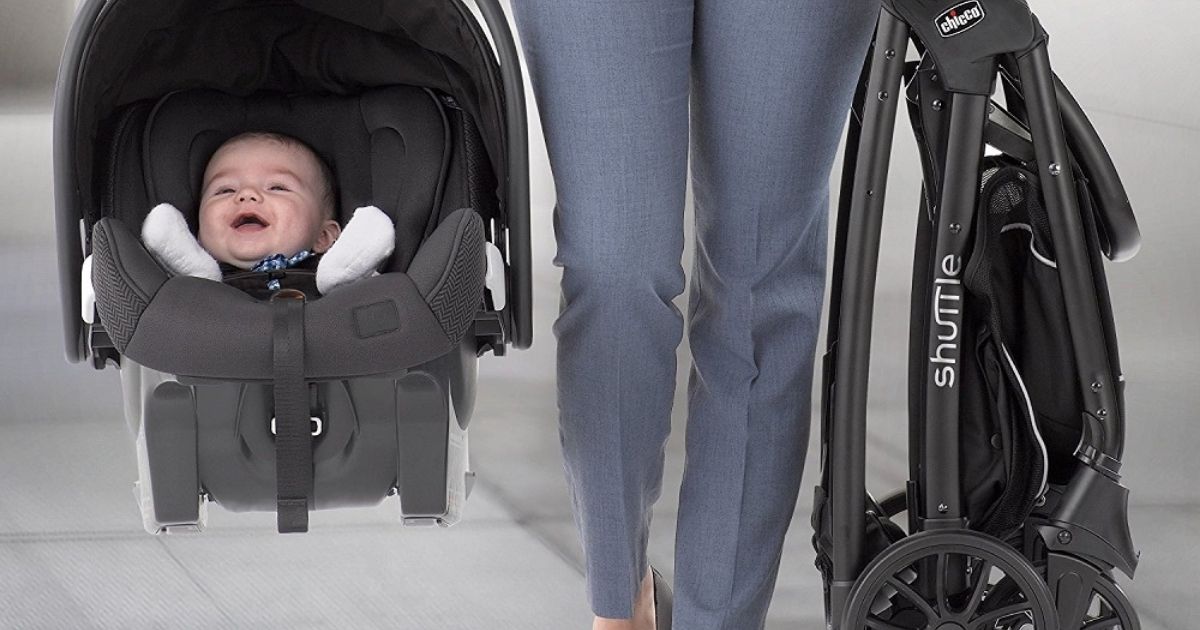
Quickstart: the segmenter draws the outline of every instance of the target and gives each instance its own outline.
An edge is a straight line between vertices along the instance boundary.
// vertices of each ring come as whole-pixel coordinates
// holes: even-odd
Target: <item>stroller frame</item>
[[[1081,217],[1072,165],[1077,165],[1095,185],[1103,251],[1111,260],[1125,260],[1137,250],[1138,230],[1112,162],[1078,105],[1050,70],[1045,33],[1024,2],[961,2],[951,8],[929,0],[885,0],[855,99],[843,167],[822,393],[822,488],[829,500],[814,507],[814,523],[827,519],[832,543],[826,582],[827,626],[833,629],[894,628],[899,626],[858,622],[851,608],[869,573],[868,518],[881,512],[888,517],[908,510],[910,540],[941,535],[947,543],[962,542],[964,537],[1004,542],[968,531],[961,484],[959,439],[960,387],[935,385],[934,371],[948,364],[926,362],[924,418],[916,418],[909,452],[920,452],[906,488],[877,504],[865,492],[867,390],[874,295],[889,158],[910,35],[920,54],[933,57],[946,98],[918,106],[949,110],[944,156],[933,156],[944,168],[939,182],[925,181],[926,198],[937,218],[931,239],[939,273],[930,292],[927,357],[955,357],[962,342],[963,296],[959,275],[971,246],[985,143],[1019,155],[1041,177],[1078,372],[1074,375],[1086,409],[1074,476],[1061,496],[1025,520],[1026,545],[1044,550],[1046,592],[1030,595],[1031,607],[1046,607],[1045,595],[1054,599],[1035,627],[1078,630],[1093,590],[1089,585],[1112,592],[1111,569],[1118,568],[1131,577],[1138,561],[1127,526],[1127,490],[1119,484],[1124,435],[1124,408],[1115,347],[1109,348],[1086,245],[1088,232]],[[990,103],[997,70],[1009,78],[1003,85],[1010,112]],[[967,618],[931,617],[929,628],[963,628]],[[972,19],[950,22],[949,34],[938,25],[955,14]],[[1129,609],[1123,629],[1137,628],[1136,616]],[[876,557],[877,563],[903,543],[895,542]],[[1014,554],[1032,570],[1034,560]],[[913,353],[922,341],[913,337]]]

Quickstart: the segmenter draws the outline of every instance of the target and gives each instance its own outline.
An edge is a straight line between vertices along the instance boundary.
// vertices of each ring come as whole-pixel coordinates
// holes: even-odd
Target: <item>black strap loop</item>
[[[277,529],[279,533],[307,532],[308,518],[313,481],[312,439],[307,388],[304,381],[304,295],[298,291],[285,289],[272,296],[273,316],[274,400],[276,423]]]

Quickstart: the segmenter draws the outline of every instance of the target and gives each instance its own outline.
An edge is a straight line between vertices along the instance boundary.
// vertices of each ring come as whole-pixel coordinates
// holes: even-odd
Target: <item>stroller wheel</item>
[[[1106,573],[1099,573],[1092,583],[1090,592],[1081,603],[1074,603],[1068,608],[1076,608],[1075,612],[1069,613],[1063,610],[1060,616],[1072,618],[1061,619],[1061,630],[1140,630],[1140,622],[1133,606],[1121,588]],[[1002,602],[1009,597],[1015,595],[1017,590],[1015,583],[1005,579],[993,589],[993,597]],[[1045,562],[1040,562],[1035,565],[1038,572],[1045,578]]]
[[[921,532],[896,543],[873,561],[859,578],[851,592],[841,627],[851,630],[1060,630],[1053,597],[1040,574],[1026,559],[1010,547],[992,537],[966,530]]]
[[[1107,575],[1102,575],[1093,585],[1093,595],[1088,608],[1078,626],[1064,630],[1103,628],[1114,630],[1140,630],[1140,623],[1133,607],[1120,587]]]

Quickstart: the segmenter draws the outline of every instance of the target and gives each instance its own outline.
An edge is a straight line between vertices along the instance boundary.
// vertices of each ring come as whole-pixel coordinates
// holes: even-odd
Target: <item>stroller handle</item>
[[[1078,103],[1060,79],[1054,74],[1053,79],[1056,97],[1069,148],[1076,158],[1096,196],[1097,216],[1101,229],[1101,245],[1106,256],[1115,262],[1125,261],[1133,257],[1140,248],[1141,234],[1128,197],[1111,158],[1094,128]]]
[[[82,322],[79,317],[82,305],[80,287],[84,254],[83,216],[80,210],[80,191],[77,186],[77,169],[73,157],[76,117],[75,95],[85,42],[91,27],[106,4],[101,1],[90,1],[79,5],[60,63],[54,98],[54,111],[53,160],[56,174],[54,194],[59,281],[66,359],[73,364],[82,361],[87,355]]]

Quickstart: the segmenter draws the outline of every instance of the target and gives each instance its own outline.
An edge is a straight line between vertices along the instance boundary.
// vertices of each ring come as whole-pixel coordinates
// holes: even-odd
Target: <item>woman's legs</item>
[[[879,5],[872,0],[696,0],[692,96],[692,163],[697,243],[689,307],[689,339],[694,359],[689,386],[687,459],[681,493],[675,564],[675,622],[680,628],[745,630],[762,627],[778,569],[783,538],[794,509],[808,437],[812,365],[824,287],[827,229],[828,177]]]
[[[559,251],[554,262],[563,268],[562,311],[554,327],[558,340],[558,400],[565,465],[584,550],[592,611],[601,617],[629,618],[646,569],[645,550],[652,504],[660,495],[664,446],[668,433],[676,370],[675,350],[682,337],[682,316],[671,302],[685,288],[681,262],[687,155],[689,74],[692,32],[692,0],[514,0],[516,16],[542,118],[559,199],[554,218]]]
[[[688,121],[689,74],[692,78],[693,160],[698,242],[693,280],[689,337],[695,359],[689,391],[688,461],[681,495],[676,557],[676,625],[686,629],[761,627],[773,586],[783,537],[795,504],[807,438],[812,361],[823,290],[828,174],[878,4],[872,1],[708,0],[694,0],[515,0],[516,13],[543,121],[558,191],[556,264],[563,266],[563,309],[556,323],[561,430],[566,467],[585,553],[592,609],[602,617],[628,618],[643,574],[650,507],[659,494],[682,319],[670,302],[684,288],[680,261]]]

